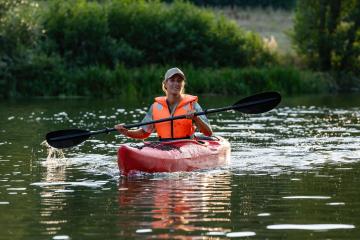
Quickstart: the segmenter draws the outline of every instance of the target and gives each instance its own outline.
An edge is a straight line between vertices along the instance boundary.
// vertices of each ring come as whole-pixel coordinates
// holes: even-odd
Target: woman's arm
[[[213,133],[211,127],[200,118],[196,116],[194,116],[193,119],[194,122],[197,127],[201,133],[202,133],[206,136],[212,136]]]
[[[190,117],[194,122],[196,126],[199,130],[202,133],[206,136],[211,136],[213,133],[211,126],[206,116],[207,115],[198,116],[194,116],[194,114],[192,113],[198,112],[202,112],[203,110],[200,105],[196,102],[194,103],[193,104],[193,109],[195,110],[188,112],[190,113]]]
[[[128,137],[138,139],[144,139],[150,136],[150,135],[154,130],[154,126],[153,124],[142,126],[141,128],[134,130],[129,130],[124,127],[124,124],[119,124],[114,127],[119,133],[120,133]],[[142,122],[148,122],[152,121],[152,106],[154,105],[151,105],[147,113],[143,119]]]
[[[145,130],[141,128],[134,130],[130,130],[124,127],[124,124],[117,124],[119,125],[115,125],[114,127],[117,131],[125,136],[132,138],[139,139],[144,139],[150,136],[150,133],[146,132]]]

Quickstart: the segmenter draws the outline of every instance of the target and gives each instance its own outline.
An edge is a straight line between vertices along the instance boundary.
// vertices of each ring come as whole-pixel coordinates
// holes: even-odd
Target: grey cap
[[[165,72],[164,80],[166,80],[170,78],[176,74],[177,74],[181,75],[185,80],[185,76],[184,74],[179,68],[176,67],[168,69],[166,73]]]

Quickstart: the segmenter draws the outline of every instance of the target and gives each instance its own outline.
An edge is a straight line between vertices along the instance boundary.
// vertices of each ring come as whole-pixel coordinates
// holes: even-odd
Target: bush
[[[69,91],[65,88],[65,84],[69,84],[71,83],[64,80],[64,71],[62,59],[58,56],[48,56],[41,52],[36,52],[28,51],[28,57],[22,61],[20,61],[9,69],[12,77],[7,79],[7,83],[9,92],[5,95],[16,96],[58,96],[64,91]]]
[[[44,18],[44,25],[49,41],[55,42],[53,51],[58,52],[70,66],[104,65],[112,68],[119,63],[129,67],[133,67],[150,64],[192,64],[196,66],[207,66],[211,67],[224,66],[231,66],[242,67],[252,65],[260,66],[272,64],[275,60],[271,53],[264,47],[261,37],[252,33],[244,33],[237,25],[224,17],[217,17],[211,11],[198,8],[191,4],[178,1],[171,5],[167,5],[156,1],[126,1],[114,0],[106,3],[88,2],[84,0],[72,1],[57,1],[49,2],[49,9]]]
[[[44,26],[47,32],[47,37],[56,43],[54,50],[58,52],[66,60],[69,65],[76,65],[81,66],[83,65],[107,63],[109,65],[113,64],[111,56],[111,46],[115,45],[108,36],[108,31],[106,11],[104,7],[95,2],[88,2],[84,0],[82,1],[77,1],[74,3],[71,1],[55,1],[49,4],[48,10],[44,16]]]

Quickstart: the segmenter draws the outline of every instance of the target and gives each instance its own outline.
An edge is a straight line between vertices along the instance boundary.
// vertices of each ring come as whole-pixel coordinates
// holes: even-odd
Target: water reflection
[[[66,235],[57,235],[62,232],[72,217],[72,215],[62,214],[60,213],[68,211],[71,206],[71,197],[78,192],[79,187],[94,188],[100,188],[109,181],[100,181],[88,180],[85,178],[78,178],[71,181],[73,177],[70,169],[71,169],[75,166],[77,158],[75,157],[69,159],[63,157],[57,158],[50,154],[42,163],[43,168],[42,172],[41,181],[31,183],[30,186],[40,187],[39,195],[40,197],[40,208],[39,212],[40,218],[39,223],[43,228],[43,234],[50,236],[54,236],[53,239],[70,239],[70,237]],[[83,158],[80,162],[84,163]]]
[[[175,238],[177,234],[184,235],[184,232],[209,234],[230,232],[231,228],[219,227],[219,222],[231,222],[231,207],[230,200],[231,196],[230,175],[227,173],[217,175],[205,174],[192,174],[181,176],[174,174],[169,174],[165,176],[146,179],[122,179],[119,183],[119,204],[120,210],[131,208],[128,211],[130,217],[146,216],[148,220],[138,223],[137,229],[150,229],[153,231],[147,233],[157,238]],[[172,233],[167,233],[170,228]],[[180,239],[192,239],[184,237]],[[120,225],[124,224],[121,221]],[[206,226],[203,225],[204,221]]]
[[[326,230],[343,229],[352,229],[356,227],[354,225],[344,224],[279,224],[277,225],[271,225],[267,226],[268,229],[287,230],[309,230],[322,231]]]

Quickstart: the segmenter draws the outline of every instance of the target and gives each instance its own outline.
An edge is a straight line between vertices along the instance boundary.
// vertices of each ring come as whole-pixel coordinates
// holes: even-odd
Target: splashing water
[[[47,156],[46,161],[51,162],[55,161],[53,160],[58,160],[65,159],[65,156],[62,150],[60,149],[55,148],[49,145],[45,139],[44,141],[39,145],[44,146],[47,148]]]

